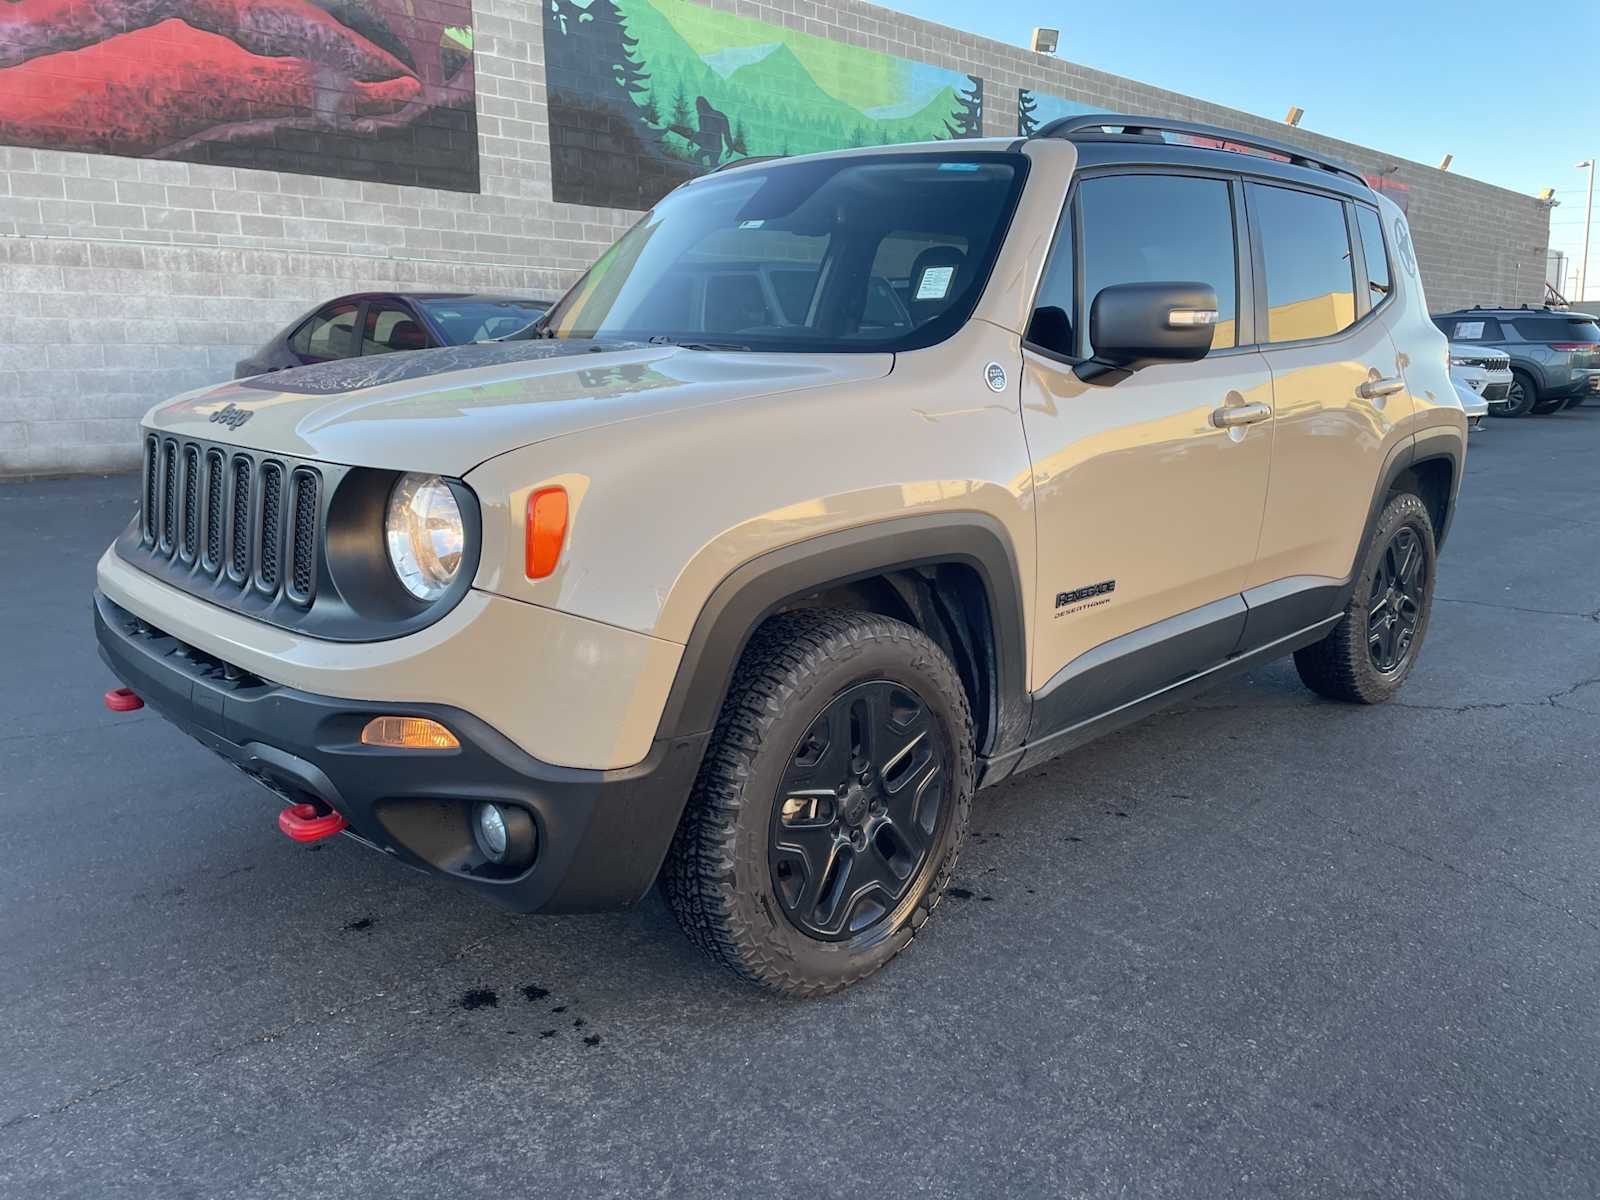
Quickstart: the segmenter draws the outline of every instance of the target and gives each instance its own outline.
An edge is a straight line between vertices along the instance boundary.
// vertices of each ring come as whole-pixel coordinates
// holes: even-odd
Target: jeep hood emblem
[[[210,414],[209,420],[213,423],[220,423],[226,426],[231,430],[236,430],[249,420],[254,414],[254,410],[243,409],[230,402],[223,408]]]

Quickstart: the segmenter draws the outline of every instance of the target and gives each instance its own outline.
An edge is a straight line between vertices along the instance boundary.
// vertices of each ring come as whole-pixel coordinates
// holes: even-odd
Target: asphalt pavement
[[[1600,406],[1573,412],[1494,423],[1473,439],[1459,516],[1441,562],[1439,596],[1418,670],[1397,702],[1370,710],[1316,700],[1280,662],[979,796],[953,894],[909,953],[868,983],[826,1001],[790,1002],[752,991],[693,952],[656,896],[625,914],[551,918],[511,916],[342,838],[306,848],[276,833],[276,800],[148,712],[114,716],[99,701],[113,680],[94,653],[89,603],[94,561],[134,507],[133,478],[0,485],[0,1197],[758,1195],[809,1196],[1354,1196],[1595,1197],[1600,1183]]]

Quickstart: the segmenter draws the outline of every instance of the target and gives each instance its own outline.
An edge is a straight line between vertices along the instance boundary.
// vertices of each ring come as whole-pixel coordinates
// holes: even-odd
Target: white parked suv
[[[1451,342],[1449,347],[1451,376],[1467,412],[1469,423],[1474,429],[1480,426],[1483,417],[1493,411],[1497,414],[1506,408],[1512,380],[1510,358],[1507,353],[1476,344]]]

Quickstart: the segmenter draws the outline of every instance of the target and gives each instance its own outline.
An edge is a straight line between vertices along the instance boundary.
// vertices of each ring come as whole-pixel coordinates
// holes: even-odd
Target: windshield
[[[534,301],[500,300],[428,300],[418,302],[444,333],[447,344],[456,345],[502,337],[527,327],[549,307],[546,303]]]
[[[606,252],[551,313],[543,329],[549,337],[649,339],[715,348],[834,352],[895,351],[931,345],[956,331],[972,312],[1006,231],[1026,169],[1026,159],[1017,154],[969,152],[863,156],[751,167],[703,178],[672,193]]]

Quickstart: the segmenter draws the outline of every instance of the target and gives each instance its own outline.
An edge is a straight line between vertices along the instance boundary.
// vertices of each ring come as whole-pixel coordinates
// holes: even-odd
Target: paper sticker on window
[[[1484,321],[1463,321],[1456,324],[1453,337],[1457,340],[1479,340],[1483,338],[1484,326]]]
[[[752,219],[739,222],[738,228],[743,229],[756,229],[761,228],[764,224],[764,219]]]
[[[955,270],[954,266],[926,267],[913,297],[918,301],[943,299],[950,288]]]

